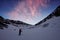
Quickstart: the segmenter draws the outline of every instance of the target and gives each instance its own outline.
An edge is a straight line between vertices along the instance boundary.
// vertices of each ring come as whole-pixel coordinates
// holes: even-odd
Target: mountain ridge
[[[13,25],[16,26],[16,25],[29,25],[32,26],[32,25],[26,23],[21,21],[17,21],[17,20],[10,20],[10,19],[6,19],[1,16],[0,16],[0,29],[3,29],[5,27],[5,28],[8,28],[8,24],[11,24]],[[43,20],[37,23],[34,25],[33,26],[36,26],[41,24],[48,20],[51,19],[53,16],[56,16],[57,17],[60,16],[60,6],[57,7],[53,12],[43,19]],[[15,24],[15,25],[14,25]]]
[[[4,19],[2,16],[0,16],[0,29],[3,29],[5,27],[5,28],[8,28],[8,24],[11,24],[15,26],[17,26],[17,25],[31,25],[21,21],[17,21],[17,20]],[[15,25],[14,25],[15,24]]]
[[[36,26],[40,24],[45,22],[46,21],[50,19],[54,16],[56,17],[60,16],[60,6],[58,6],[53,12],[46,17],[41,21],[34,25]]]

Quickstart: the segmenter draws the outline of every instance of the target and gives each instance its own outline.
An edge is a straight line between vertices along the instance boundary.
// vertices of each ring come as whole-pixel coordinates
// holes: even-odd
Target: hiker
[[[22,32],[20,28],[19,30],[19,35],[21,35],[21,31]]]

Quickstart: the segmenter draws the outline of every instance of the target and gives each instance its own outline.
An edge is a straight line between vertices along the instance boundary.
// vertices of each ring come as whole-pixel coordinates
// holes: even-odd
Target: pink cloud
[[[19,1],[18,4],[14,9],[13,11],[9,12],[9,15],[11,19],[23,20],[28,21],[33,21],[33,18],[39,15],[41,16],[42,13],[38,11],[39,7],[45,7],[45,8],[48,6],[48,2],[51,2],[48,0],[26,0],[20,3]],[[40,8],[40,10],[41,10],[41,9]]]

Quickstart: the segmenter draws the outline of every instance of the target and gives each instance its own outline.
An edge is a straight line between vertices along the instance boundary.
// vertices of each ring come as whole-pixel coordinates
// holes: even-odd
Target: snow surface
[[[41,24],[36,26],[31,26],[25,27],[27,26],[23,27],[16,27],[12,25],[8,25],[10,26],[6,29],[2,30],[0,28],[0,40],[60,40],[60,17],[54,17]],[[19,37],[18,32],[19,34],[19,28],[22,28],[22,33]],[[22,26],[24,26],[23,24]],[[44,26],[45,26],[45,27],[44,28]]]

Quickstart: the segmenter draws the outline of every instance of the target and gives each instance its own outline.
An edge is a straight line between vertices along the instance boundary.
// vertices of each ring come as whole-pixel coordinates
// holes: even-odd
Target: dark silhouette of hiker
[[[19,30],[19,36],[20,36],[22,31],[21,30],[20,28]]]

